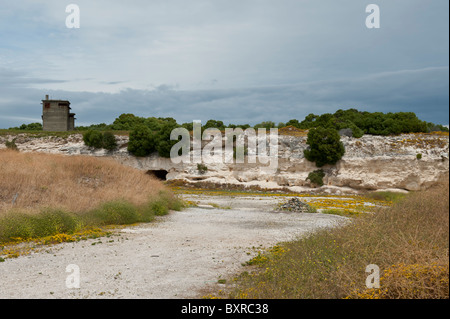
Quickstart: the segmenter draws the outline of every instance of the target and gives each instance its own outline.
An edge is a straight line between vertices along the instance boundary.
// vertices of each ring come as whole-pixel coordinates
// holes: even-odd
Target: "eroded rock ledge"
[[[334,166],[329,165],[322,167],[326,174],[321,191],[336,193],[343,192],[356,192],[360,190],[380,190],[391,189],[411,191],[422,190],[432,185],[440,178],[448,176],[449,168],[449,134],[403,134],[398,136],[385,137],[366,135],[361,138],[341,137],[346,149],[344,157]],[[128,136],[116,136],[119,147],[116,151],[95,150],[84,145],[81,134],[74,134],[67,137],[35,137],[25,134],[0,136],[0,149],[6,147],[5,142],[14,140],[20,152],[41,152],[70,155],[81,155],[110,157],[125,165],[131,166],[146,171],[165,171],[166,180],[178,180],[190,183],[209,183],[248,186],[276,189],[286,188],[298,192],[311,190],[312,185],[306,180],[308,173],[316,169],[315,164],[304,159],[303,150],[307,147],[305,136],[279,136],[278,168],[275,173],[266,173],[262,164],[206,164],[208,170],[200,173],[196,164],[175,164],[169,159],[153,155],[141,158],[133,156],[127,152]]]

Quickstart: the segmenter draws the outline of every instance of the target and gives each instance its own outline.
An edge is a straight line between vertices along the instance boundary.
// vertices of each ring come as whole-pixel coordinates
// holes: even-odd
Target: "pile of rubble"
[[[287,211],[303,213],[311,213],[316,212],[316,210],[308,204],[301,201],[298,198],[294,197],[284,204],[279,207],[279,211]]]

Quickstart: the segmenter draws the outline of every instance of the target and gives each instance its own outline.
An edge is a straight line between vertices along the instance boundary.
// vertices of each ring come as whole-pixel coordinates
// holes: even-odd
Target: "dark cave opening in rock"
[[[149,170],[148,169],[147,174],[152,176],[160,180],[161,180],[165,181],[168,173],[168,171],[164,170]]]

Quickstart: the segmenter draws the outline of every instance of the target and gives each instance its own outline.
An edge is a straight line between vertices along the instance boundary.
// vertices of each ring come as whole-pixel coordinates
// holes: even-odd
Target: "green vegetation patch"
[[[310,182],[314,184],[319,186],[323,186],[324,185],[323,178],[325,175],[324,171],[321,169],[320,169],[309,173],[307,179],[305,180],[310,180]]]
[[[62,210],[52,209],[45,209],[38,213],[30,214],[14,211],[8,213],[0,217],[0,243],[38,238],[60,234],[70,234],[94,227],[113,225],[123,225],[144,222],[152,222],[156,216],[166,215],[171,210],[180,210],[184,207],[182,201],[167,192],[162,191],[156,199],[151,200],[147,203],[143,205],[135,205],[124,200],[111,201],[103,204],[97,208],[89,211],[77,214]]]
[[[117,148],[117,143],[114,134],[108,131],[109,132],[103,132],[96,130],[87,130],[83,135],[83,140],[85,144],[85,145],[96,148],[103,148],[109,150],[113,150]]]
[[[408,193],[397,192],[387,191],[380,191],[376,192],[371,192],[366,194],[365,196],[366,198],[380,201],[393,202],[397,202],[403,199],[407,196],[408,196]]]

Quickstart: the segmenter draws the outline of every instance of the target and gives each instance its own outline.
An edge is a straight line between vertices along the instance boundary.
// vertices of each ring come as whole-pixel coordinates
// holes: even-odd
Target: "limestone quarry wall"
[[[386,137],[366,135],[358,139],[343,136],[341,139],[346,149],[344,157],[335,166],[327,165],[322,168],[326,174],[322,191],[336,192],[342,190],[348,191],[394,189],[412,191],[425,189],[442,177],[448,176],[449,168],[449,134],[402,134],[404,135]],[[6,147],[4,142],[14,140],[20,151],[27,152],[42,152],[58,154],[110,157],[125,165],[131,166],[145,171],[152,170],[166,170],[168,180],[182,180],[188,182],[207,182],[219,184],[237,184],[247,186],[256,185],[263,188],[288,188],[295,191],[306,191],[312,186],[306,179],[310,172],[318,168],[304,158],[303,151],[306,147],[306,136],[292,136],[280,135],[278,143],[278,165],[275,172],[267,172],[262,164],[226,164],[222,163],[206,164],[207,172],[200,173],[196,163],[184,164],[175,164],[169,159],[153,155],[146,157],[135,157],[127,152],[128,136],[115,136],[120,147],[115,151],[95,150],[84,145],[81,134],[73,134],[66,138],[56,137],[34,137],[23,134],[12,136],[0,136],[0,149]],[[417,159],[417,154],[421,154],[421,159]]]

